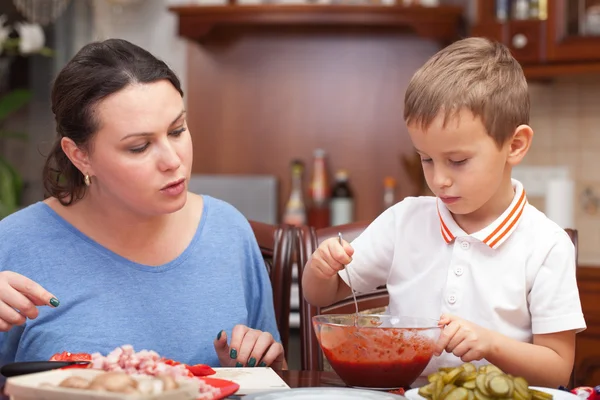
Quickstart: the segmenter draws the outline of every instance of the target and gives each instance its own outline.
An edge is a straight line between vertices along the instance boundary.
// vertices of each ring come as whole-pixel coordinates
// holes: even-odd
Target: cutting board
[[[237,383],[240,387],[235,395],[245,395],[268,391],[283,390],[291,389],[286,383],[274,370],[269,367],[262,368],[258,367],[250,368],[213,368],[217,373],[209,377],[228,380]]]

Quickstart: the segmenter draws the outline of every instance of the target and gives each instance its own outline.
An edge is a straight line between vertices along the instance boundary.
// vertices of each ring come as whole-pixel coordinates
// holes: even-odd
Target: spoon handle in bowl
[[[352,294],[355,306],[356,314],[356,319],[355,324],[358,324],[358,318],[359,312],[358,305],[355,293],[353,287],[348,269],[345,266],[344,270],[345,269],[348,281]],[[340,232],[339,231],[338,236],[340,245],[344,246],[343,245],[342,238],[342,233]]]

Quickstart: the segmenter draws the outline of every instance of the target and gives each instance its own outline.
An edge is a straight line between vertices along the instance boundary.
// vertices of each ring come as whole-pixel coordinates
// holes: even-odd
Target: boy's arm
[[[518,341],[495,332],[490,351],[486,358],[490,362],[509,374],[525,377],[530,385],[554,388],[568,385],[574,363],[575,351],[575,342],[576,330],[534,335],[533,344]]]
[[[547,242],[553,242],[537,274],[528,298],[529,308],[532,318],[533,344],[520,342],[508,338],[497,333],[493,335],[490,355],[485,358],[510,374],[523,376],[533,385],[555,388],[561,385],[567,385],[573,368],[575,349],[575,337],[577,332],[583,330],[586,326],[581,309],[576,277],[575,248],[567,234],[561,230]]]
[[[312,305],[321,307],[330,305],[351,295],[351,291],[348,285],[336,274],[328,279],[322,278],[315,273],[315,268],[311,268],[312,255],[304,269],[302,280],[302,288],[305,299]]]
[[[324,246],[328,241],[323,242],[308,260],[303,271],[302,282],[302,289],[304,297],[310,304],[323,307],[344,299],[352,294],[350,287],[345,281],[347,272],[352,276],[351,280],[354,288],[358,293],[370,291],[386,283],[392,263],[394,252],[394,244],[396,236],[396,223],[406,208],[405,201],[388,209],[367,226],[365,230],[352,242],[351,246],[344,255],[329,246]],[[342,265],[346,265],[348,272],[341,270]],[[330,274],[332,267],[337,270],[335,274]],[[337,238],[330,243],[337,243]],[[331,260],[332,256],[336,261]]]

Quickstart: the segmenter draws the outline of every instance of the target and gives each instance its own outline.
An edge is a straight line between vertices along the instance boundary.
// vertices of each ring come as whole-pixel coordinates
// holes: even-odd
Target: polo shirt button
[[[455,295],[451,295],[448,297],[448,301],[450,304],[454,304],[456,301],[457,300]]]
[[[462,275],[464,271],[463,267],[459,267],[461,266],[457,267],[456,267],[455,271],[454,271],[457,276],[461,276]]]
[[[471,247],[470,246],[469,242],[464,241],[462,242],[461,243],[461,248],[465,250],[467,250]]]

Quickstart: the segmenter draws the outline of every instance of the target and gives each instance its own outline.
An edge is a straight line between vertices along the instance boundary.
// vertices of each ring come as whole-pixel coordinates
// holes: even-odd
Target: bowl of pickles
[[[515,377],[505,373],[494,365],[485,365],[478,368],[469,362],[458,367],[450,368],[441,368],[436,372],[428,375],[428,384],[419,388],[418,393],[421,397],[431,400],[477,400],[500,399],[531,400],[550,400],[554,398],[552,394],[530,387],[527,381],[521,377]]]

